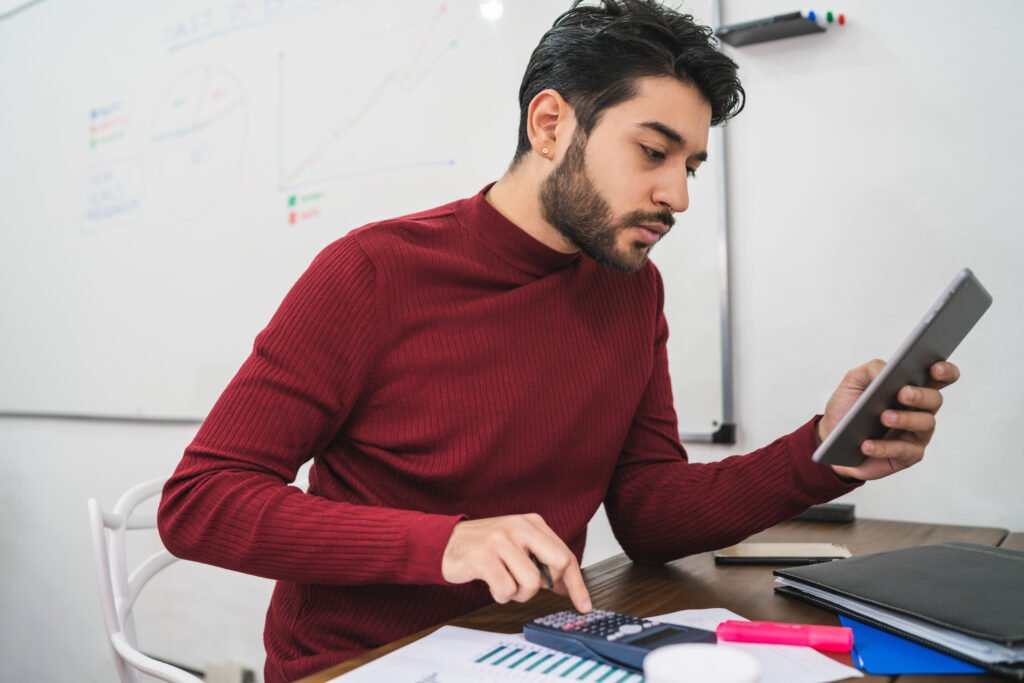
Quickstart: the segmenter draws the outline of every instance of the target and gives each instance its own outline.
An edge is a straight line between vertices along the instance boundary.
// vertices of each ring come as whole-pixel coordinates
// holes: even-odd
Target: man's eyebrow
[[[648,121],[638,124],[638,127],[646,128],[659,133],[668,139],[673,143],[681,146],[685,144],[685,140],[681,134],[673,128],[659,121]],[[702,162],[707,160],[707,152],[703,151],[692,156]]]

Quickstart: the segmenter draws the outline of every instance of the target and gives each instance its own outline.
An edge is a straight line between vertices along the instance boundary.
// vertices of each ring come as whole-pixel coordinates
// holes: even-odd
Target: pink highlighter
[[[808,646],[818,650],[837,652],[849,652],[853,644],[853,633],[850,628],[837,626],[824,626],[784,623],[728,620],[720,623],[716,630],[717,640],[736,642]]]

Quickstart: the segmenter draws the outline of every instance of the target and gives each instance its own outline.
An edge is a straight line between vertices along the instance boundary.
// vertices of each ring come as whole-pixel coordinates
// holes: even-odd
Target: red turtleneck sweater
[[[294,286],[204,423],[163,492],[158,521],[165,545],[177,556],[278,580],[266,622],[267,682],[292,680],[487,603],[490,595],[482,582],[450,586],[441,575],[441,555],[458,520],[536,511],[581,557],[589,520],[604,501],[617,539],[634,561],[658,563],[731,543],[851,489],[809,457],[815,446],[811,422],[757,452],[708,464],[689,464],[679,440],[668,372],[662,280],[651,263],[632,274],[615,273],[585,256],[555,252],[516,227],[488,204],[483,193],[427,212],[362,227],[327,247]],[[308,493],[288,485],[308,460],[313,459]]]

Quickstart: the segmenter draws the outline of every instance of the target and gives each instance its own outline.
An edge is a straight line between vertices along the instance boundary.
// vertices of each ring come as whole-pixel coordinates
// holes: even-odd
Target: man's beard
[[[563,159],[543,182],[540,191],[540,200],[544,218],[564,236],[598,263],[621,272],[634,272],[645,264],[651,247],[636,240],[623,251],[617,248],[617,236],[621,231],[642,223],[661,223],[670,229],[674,223],[674,218],[668,208],[661,212],[634,211],[618,219],[614,218],[607,202],[594,185],[587,172],[585,158],[587,136],[577,129]]]

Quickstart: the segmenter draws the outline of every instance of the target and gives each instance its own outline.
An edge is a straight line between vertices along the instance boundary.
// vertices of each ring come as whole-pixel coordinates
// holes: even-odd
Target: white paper
[[[760,683],[823,683],[864,676],[859,670],[842,664],[808,647],[738,643],[722,643],[722,645],[747,651],[760,661],[763,671]],[[671,613],[651,618],[655,621],[699,628],[714,631],[718,624],[727,620],[747,620],[721,607],[701,610],[688,610]]]
[[[611,667],[604,665],[594,668],[595,663],[529,643],[519,634],[500,634],[445,625],[430,635],[332,680],[350,683],[471,683],[483,681],[513,681],[536,682],[560,680],[581,680],[593,683],[608,674]],[[620,670],[604,679],[603,683],[639,683],[644,679],[638,674]],[[498,648],[505,648],[500,652],[478,662]],[[561,678],[562,674],[572,670],[573,678]],[[517,665],[528,655],[528,660]]]
[[[521,635],[493,633],[445,625],[430,635],[332,680],[347,683],[469,683],[492,681],[538,683],[572,680],[587,683],[642,683],[643,677],[636,673],[572,656],[529,643]],[[727,646],[746,650],[759,659],[764,670],[761,683],[825,683],[863,675],[857,670],[838,663],[809,648],[801,647],[731,643]],[[658,621],[713,630],[723,620],[743,618],[725,609],[706,609],[676,612],[653,618]]]

